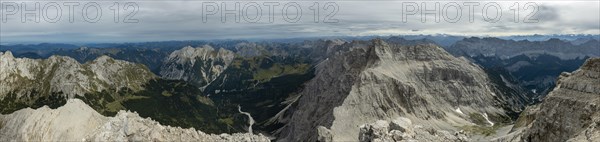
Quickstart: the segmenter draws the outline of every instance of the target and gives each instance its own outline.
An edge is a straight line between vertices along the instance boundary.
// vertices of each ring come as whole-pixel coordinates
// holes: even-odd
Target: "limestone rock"
[[[380,141],[393,141],[394,139],[392,138],[394,133],[390,134],[389,127],[389,122],[381,120],[379,120],[372,124],[364,125],[360,127],[359,136],[359,141],[363,142]]]
[[[0,119],[3,125],[0,129],[0,141],[71,141],[80,141],[87,135],[103,124],[103,122],[108,120],[108,118],[104,117],[88,106],[80,100],[68,100],[66,105],[57,109],[51,109],[47,107],[39,108],[35,110],[29,108],[20,110],[2,117]]]
[[[410,119],[402,117],[400,117],[392,121],[392,123],[390,123],[390,129],[397,130],[398,130],[403,133],[409,132],[410,131],[409,128],[411,127],[412,123]]]
[[[456,132],[453,134],[448,131],[444,130],[439,130],[428,127],[424,127],[419,125],[412,125],[409,118],[400,117],[390,122],[389,121],[379,120],[374,123],[361,125],[358,138],[362,142],[398,142],[421,141],[469,141],[464,133],[460,132]]]
[[[208,134],[192,129],[183,129],[178,127],[164,126],[148,118],[141,118],[137,113],[125,111],[121,111],[114,117],[105,117],[96,112],[90,107],[78,99],[71,99],[63,106],[56,109],[51,109],[47,107],[43,107],[35,110],[29,108],[17,111],[11,114],[5,115],[0,115],[0,141],[100,141],[239,141],[248,142],[271,141],[266,136],[247,133],[223,134],[218,135],[214,134]]]
[[[332,136],[330,130],[322,126],[318,126],[320,127],[317,127],[318,135],[319,135],[318,137],[318,141],[321,142],[332,142]]]

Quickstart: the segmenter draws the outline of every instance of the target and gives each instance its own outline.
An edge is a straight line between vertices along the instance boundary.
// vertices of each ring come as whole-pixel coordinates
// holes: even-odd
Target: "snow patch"
[[[456,112],[461,114],[464,115],[464,114],[458,106],[455,110]]]

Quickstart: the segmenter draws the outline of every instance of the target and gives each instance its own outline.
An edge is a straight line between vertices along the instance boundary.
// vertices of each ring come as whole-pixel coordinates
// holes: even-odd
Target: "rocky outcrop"
[[[172,52],[162,65],[160,73],[162,77],[166,79],[179,80],[184,80],[190,82],[199,86],[204,86],[214,80],[225,70],[235,57],[235,54],[231,51],[221,48],[217,50],[210,46],[206,45],[205,46],[196,48],[189,47],[189,46],[176,51]]]
[[[255,135],[247,133],[225,134],[218,135],[212,134],[206,134],[200,131],[193,129],[183,129],[178,127],[162,126],[159,123],[148,118],[141,118],[136,112],[121,111],[114,117],[105,117],[96,112],[80,100],[74,99],[68,101],[66,105],[55,109],[44,107],[35,110],[29,108],[17,111],[11,114],[5,115],[0,115],[0,141],[103,141],[249,141],[270,141],[267,137],[260,135]]]
[[[0,116],[0,121],[3,125],[0,129],[0,141],[80,141],[85,137],[103,124],[108,118],[104,117],[95,111],[80,100],[69,100],[66,105],[54,110],[47,107],[42,107],[36,110],[28,108],[17,111],[11,114]]]
[[[387,121],[381,120],[374,122],[376,123],[361,125],[358,138],[360,142],[382,141],[380,142],[389,141],[400,141],[405,140],[414,139],[414,133],[410,119],[404,118],[400,118],[391,122],[391,123]]]
[[[374,123],[361,125],[359,134],[358,138],[360,142],[399,142],[422,141],[469,141],[469,140],[463,131],[452,133],[442,130],[438,130],[430,128],[425,127],[421,125],[413,125],[410,119],[402,117],[389,121],[379,120]]]
[[[286,124],[280,131],[280,141],[317,141],[320,126],[324,127],[330,131],[333,141],[357,141],[360,130],[360,125],[374,122],[378,120],[389,120],[400,117],[405,117],[411,119],[413,123],[426,124],[430,127],[441,130],[456,130],[455,126],[474,125],[468,115],[475,114],[488,117],[495,123],[505,116],[505,111],[498,107],[502,102],[501,98],[492,91],[491,83],[482,69],[466,60],[461,58],[456,58],[446,52],[441,48],[431,44],[422,44],[406,46],[400,44],[389,44],[382,40],[374,40],[370,42],[356,41],[342,45],[338,52],[318,65],[316,71],[316,77],[307,83],[296,105],[288,110],[292,113],[289,118],[281,119]]]
[[[538,141],[551,142],[574,141],[600,141],[600,58],[593,58],[586,61],[584,65],[579,69],[571,73],[564,73],[560,76],[554,89],[543,101],[539,106],[539,110],[533,110],[535,114],[534,118],[528,117],[522,117],[517,121],[529,122],[528,126],[521,137],[523,141],[530,141],[534,142]]]
[[[39,59],[15,58],[10,51],[4,53],[0,53],[0,98],[4,98],[8,94],[15,94],[17,98],[26,95],[30,95],[36,93],[41,94],[61,93],[72,98],[75,95],[82,95],[89,92],[97,92],[109,89],[115,89],[128,88],[134,90],[140,90],[146,82],[156,77],[145,66],[141,65],[113,59],[107,56],[102,56],[92,61],[82,65],[72,58],[61,56],[52,56],[47,59]]]
[[[331,135],[331,131],[328,129],[322,126],[318,126],[317,130],[318,132],[318,139],[316,139],[320,142],[332,142],[333,140],[333,136]]]

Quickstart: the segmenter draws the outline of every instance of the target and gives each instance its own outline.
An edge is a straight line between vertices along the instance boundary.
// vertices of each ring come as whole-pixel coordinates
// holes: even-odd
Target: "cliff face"
[[[195,84],[199,86],[204,86],[206,85],[218,77],[228,66],[231,63],[235,56],[233,52],[222,48],[218,50],[206,45],[198,48],[187,47],[173,52],[165,60],[161,69],[160,73],[162,77],[166,79],[177,80],[184,80]]]
[[[312,141],[316,141],[316,127],[321,125],[324,126],[331,125],[334,119],[333,112],[333,108],[341,105],[343,101],[348,95],[352,86],[357,79],[358,74],[368,65],[368,58],[376,58],[369,55],[371,51],[368,42],[354,42],[351,44],[345,44],[340,47],[343,52],[334,53],[336,55],[326,59],[316,66],[316,76],[310,81],[306,85],[301,97],[293,107],[287,109],[291,116],[285,117],[278,121],[284,123],[288,123],[282,129],[280,137],[283,141],[299,141],[303,140]]]
[[[267,137],[261,135],[245,134],[240,133],[215,135],[216,134],[208,134],[192,129],[184,129],[177,127],[164,126],[148,118],[142,118],[136,113],[125,111],[121,111],[114,117],[105,117],[101,115],[80,100],[74,99],[67,101],[66,105],[55,109],[44,107],[35,110],[29,108],[17,111],[11,114],[5,115],[0,115],[0,141],[100,141],[254,141],[270,141]]]
[[[595,141],[600,140],[600,58],[593,58],[586,61],[581,68],[571,73],[563,73],[558,79],[556,88],[547,96],[539,106],[539,110],[534,110],[535,114],[534,119],[525,131],[521,140],[526,141],[543,141],[547,142],[572,141]]]
[[[498,96],[493,91],[489,79],[482,69],[466,60],[453,57],[439,47],[429,44],[424,44],[405,46],[398,44],[389,44],[382,40],[374,40],[370,42],[355,42],[344,44],[339,52],[324,61],[317,66],[316,77],[307,83],[296,105],[290,109],[291,115],[288,119],[281,119],[286,125],[280,131],[281,141],[317,141],[318,132],[327,132],[331,135],[333,141],[358,141],[359,125],[372,123],[379,120],[389,120],[400,117],[406,117],[416,123],[428,124],[433,128],[456,130],[454,126],[471,125],[473,120],[468,117],[474,114],[489,117],[488,123],[492,125],[506,115],[498,106],[502,103]]]
[[[36,94],[46,94],[59,93],[71,97],[75,95],[82,95],[89,92],[97,92],[108,89],[119,89],[125,87],[134,90],[138,90],[142,89],[142,85],[155,77],[145,66],[141,65],[113,59],[107,56],[103,56],[85,64],[81,64],[72,58],[61,56],[52,56],[46,60],[37,59],[15,58],[9,50],[5,53],[0,53],[0,99],[10,94],[16,95],[17,99],[22,96]]]

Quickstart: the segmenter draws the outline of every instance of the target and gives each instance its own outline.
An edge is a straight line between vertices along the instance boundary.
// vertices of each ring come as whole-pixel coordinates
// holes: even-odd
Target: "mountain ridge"
[[[246,133],[224,134],[209,134],[193,129],[184,129],[177,127],[165,126],[149,118],[142,118],[136,112],[120,111],[115,117],[106,117],[101,115],[82,101],[77,99],[69,99],[65,105],[55,109],[44,107],[36,109],[27,108],[7,115],[0,115],[0,121],[3,125],[0,129],[0,141],[11,141],[15,140],[24,141],[165,141],[169,140],[190,141],[268,141],[270,140],[261,134],[255,135]]]
[[[195,48],[188,46],[173,52],[166,58],[160,72],[162,78],[187,81],[195,84],[201,87],[207,85],[218,77],[231,63],[235,56],[233,52],[222,48],[216,49],[208,45],[205,45],[201,47]]]
[[[280,131],[281,141],[317,140],[317,127],[325,127],[332,136],[332,141],[356,141],[359,134],[359,129],[357,125],[404,116],[409,118],[415,122],[422,122],[426,120],[438,122],[428,127],[456,130],[453,125],[472,125],[470,113],[488,116],[495,123],[502,122],[507,116],[504,109],[500,108],[497,95],[489,87],[489,80],[481,68],[464,59],[455,58],[441,48],[431,44],[407,46],[387,43],[383,40],[376,40],[366,42],[354,42],[343,45],[349,47],[349,51],[341,51],[317,66],[317,76],[307,84],[289,118],[281,120],[288,123]],[[457,107],[462,113],[456,113]],[[463,94],[469,97],[461,97]],[[409,97],[411,101],[406,101]]]
[[[107,56],[102,56],[88,63],[81,64],[72,58],[63,56],[52,56],[46,60],[38,59],[15,58],[10,51],[0,54],[0,60],[3,67],[0,71],[0,78],[5,81],[0,82],[2,86],[0,93],[3,96],[14,91],[19,97],[25,94],[29,94],[38,87],[47,94],[52,93],[64,93],[67,97],[82,96],[84,93],[104,90],[109,88],[118,89],[125,87],[134,90],[139,90],[143,84],[151,79],[156,78],[145,66],[113,59]]]

